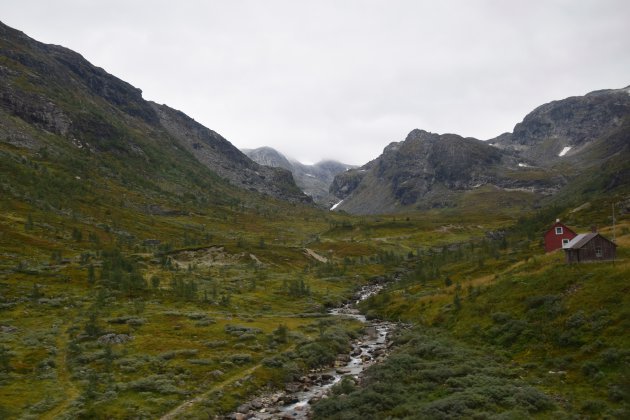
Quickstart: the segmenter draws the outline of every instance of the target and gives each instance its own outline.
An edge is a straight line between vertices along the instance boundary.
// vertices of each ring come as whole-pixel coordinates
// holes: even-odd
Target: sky
[[[2,0],[0,21],[42,42],[62,45],[82,54],[90,62],[143,90],[143,98],[177,108],[220,134],[239,148],[272,147],[307,164],[330,158],[351,164],[362,164],[377,157],[389,142],[403,140],[412,129],[489,139],[512,129],[525,115],[543,103],[606,88],[620,88],[630,85],[630,1],[624,0],[266,0],[193,1],[133,0]]]

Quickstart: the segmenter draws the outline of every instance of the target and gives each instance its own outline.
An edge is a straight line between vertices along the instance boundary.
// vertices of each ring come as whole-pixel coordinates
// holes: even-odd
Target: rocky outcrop
[[[404,141],[389,144],[378,158],[362,167],[350,170],[336,177],[331,186],[331,192],[343,202],[336,208],[356,213],[376,213],[389,212],[420,205],[425,208],[450,206],[449,202],[444,200],[443,190],[453,192],[470,190],[488,184],[501,188],[552,188],[560,181],[555,179],[548,183],[538,180],[519,179],[511,176],[505,168],[518,168],[517,159],[510,153],[504,152],[481,141],[452,134],[440,135],[417,129],[410,132]]]
[[[514,127],[513,133],[506,133],[488,142],[501,149],[518,151],[519,155],[537,165],[550,165],[562,160],[566,160],[589,147],[596,140],[620,127],[630,115],[630,86],[622,89],[612,89],[596,91],[583,96],[576,96],[544,104],[530,113]]]
[[[261,165],[275,167],[283,168],[290,171],[294,170],[292,163],[283,155],[271,147],[261,147],[254,149],[242,149],[242,152],[248,156],[251,159]]]

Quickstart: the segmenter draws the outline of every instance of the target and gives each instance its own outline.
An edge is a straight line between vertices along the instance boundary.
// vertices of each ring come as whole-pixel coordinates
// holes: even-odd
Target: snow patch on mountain
[[[331,207],[330,210],[331,211],[335,210],[339,205],[343,203],[344,200],[342,200],[338,202]]]
[[[572,147],[571,146],[567,146],[562,149],[562,151],[557,155],[560,157],[564,156],[568,152],[570,151]]]

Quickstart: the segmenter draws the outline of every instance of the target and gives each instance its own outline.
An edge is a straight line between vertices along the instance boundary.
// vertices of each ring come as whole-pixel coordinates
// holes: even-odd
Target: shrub
[[[584,375],[588,377],[594,377],[598,372],[599,374],[599,368],[594,362],[588,361],[582,365],[581,370]]]
[[[334,385],[331,390],[334,395],[349,394],[355,390],[356,386],[355,382],[352,378],[348,376],[344,376],[341,381]]]
[[[179,356],[186,357],[184,358],[194,356],[198,354],[198,350],[196,349],[182,349],[178,350],[175,350],[166,352],[159,355],[159,357],[165,360],[169,360]]]
[[[244,364],[252,362],[253,358],[250,354],[235,354],[230,357],[231,362],[237,364]]]

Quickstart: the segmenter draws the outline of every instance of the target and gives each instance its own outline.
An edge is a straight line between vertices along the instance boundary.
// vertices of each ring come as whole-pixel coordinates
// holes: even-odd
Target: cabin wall
[[[545,252],[550,252],[554,250],[563,248],[562,240],[565,239],[569,240],[573,239],[577,235],[567,227],[560,223],[556,223],[546,232],[544,236]],[[556,227],[562,227],[562,234],[556,234]]]
[[[565,250],[567,263],[576,263],[590,261],[603,261],[616,259],[616,248],[613,243],[600,236],[596,236],[581,248],[577,249]],[[597,252],[599,247],[600,253]]]

